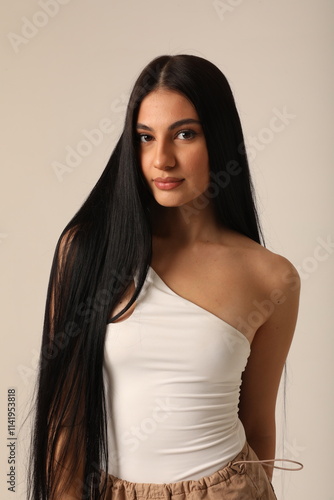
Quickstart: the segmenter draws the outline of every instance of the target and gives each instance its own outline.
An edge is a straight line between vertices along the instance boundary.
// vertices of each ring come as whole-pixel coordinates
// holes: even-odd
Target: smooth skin
[[[152,92],[145,97],[139,110],[137,131],[139,143],[139,156],[142,172],[154,197],[153,238],[153,250],[152,267],[164,282],[177,294],[191,301],[232,325],[245,335],[251,345],[251,352],[243,378],[240,396],[239,415],[246,432],[247,440],[260,459],[269,459],[275,457],[275,408],[279,384],[295,328],[298,310],[300,281],[297,271],[288,260],[266,249],[249,238],[218,224],[212,206],[211,197],[205,195],[210,179],[208,156],[204,134],[195,108],[189,100],[179,93],[162,88]],[[159,189],[153,179],[169,177],[183,180],[174,189]],[[113,314],[123,308],[133,290],[129,290]],[[131,313],[135,305],[119,320],[125,320]],[[272,468],[266,467],[267,476],[272,479]]]

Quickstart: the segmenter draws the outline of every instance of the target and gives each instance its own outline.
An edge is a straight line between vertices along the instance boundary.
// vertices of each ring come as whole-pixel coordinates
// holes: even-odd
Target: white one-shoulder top
[[[238,408],[241,379],[250,351],[250,343],[243,334],[218,317],[172,291],[151,267],[132,315],[123,321],[108,324],[105,347],[104,372],[108,415],[109,473],[128,481],[146,483],[167,483],[199,478],[209,475],[223,467],[239,453],[245,444],[245,431],[238,417]]]

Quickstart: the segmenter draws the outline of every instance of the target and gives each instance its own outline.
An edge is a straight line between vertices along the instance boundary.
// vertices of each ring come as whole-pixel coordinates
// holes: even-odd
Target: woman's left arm
[[[267,310],[267,319],[257,330],[251,346],[251,352],[243,377],[240,395],[239,416],[244,426],[248,443],[254,450],[260,460],[271,459],[275,456],[276,435],[275,412],[277,394],[282,373],[294,333],[297,317],[299,300],[300,280],[297,272],[290,262],[281,257],[277,256],[275,271],[271,276],[267,302],[263,302],[263,311]],[[265,466],[266,473],[271,481],[273,469]]]

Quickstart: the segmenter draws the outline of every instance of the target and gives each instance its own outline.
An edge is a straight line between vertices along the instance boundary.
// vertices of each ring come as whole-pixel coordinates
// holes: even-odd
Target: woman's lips
[[[153,179],[153,181],[155,185],[158,189],[165,190],[170,190],[175,188],[179,186],[185,180],[183,179],[171,177],[166,177],[168,178],[157,178]]]

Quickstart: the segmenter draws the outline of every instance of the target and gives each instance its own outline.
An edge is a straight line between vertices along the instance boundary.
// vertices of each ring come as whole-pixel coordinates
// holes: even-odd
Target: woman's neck
[[[151,208],[151,219],[153,235],[157,237],[171,240],[178,241],[180,245],[191,245],[200,242],[208,241],[213,242],[221,238],[222,231],[222,227],[217,220],[212,205],[210,204],[202,208],[196,208],[190,205],[184,205],[180,207],[164,207],[155,203]]]

